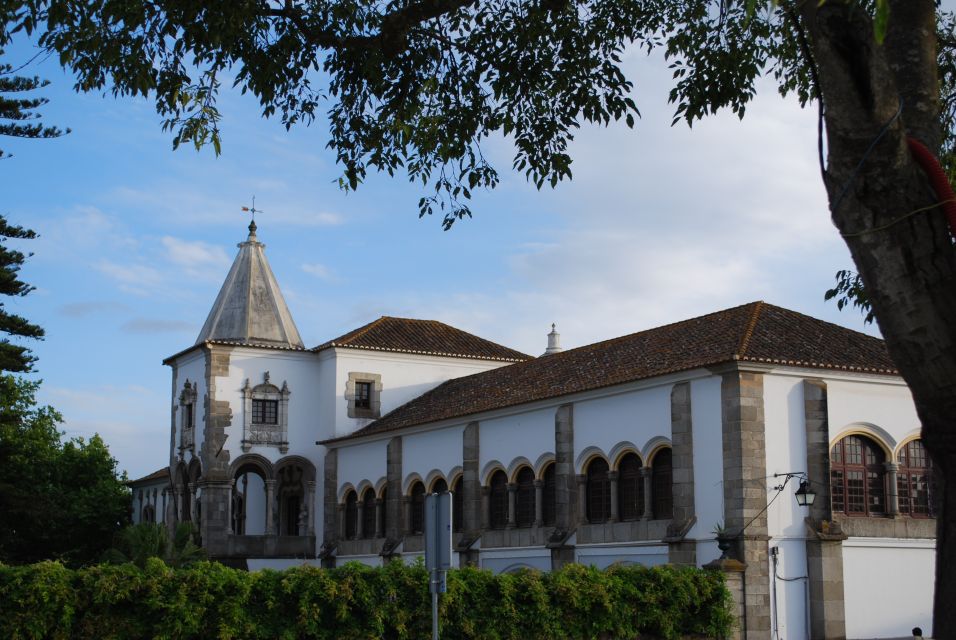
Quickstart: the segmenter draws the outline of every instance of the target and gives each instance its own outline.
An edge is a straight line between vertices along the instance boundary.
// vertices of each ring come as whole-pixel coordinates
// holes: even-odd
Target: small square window
[[[371,409],[371,398],[372,382],[368,381],[357,381],[355,384],[355,408],[360,409]]]
[[[253,399],[252,404],[252,422],[255,424],[266,424],[273,425],[278,424],[278,400],[265,400]]]

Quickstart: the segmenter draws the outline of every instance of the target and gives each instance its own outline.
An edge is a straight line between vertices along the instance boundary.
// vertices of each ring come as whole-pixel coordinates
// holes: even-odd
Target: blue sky
[[[22,274],[38,290],[7,305],[46,328],[47,339],[35,345],[43,399],[63,412],[69,437],[100,433],[131,478],[161,467],[168,458],[170,373],[161,359],[193,344],[245,232],[249,217],[240,210],[257,196],[259,235],[304,341],[311,347],[385,314],[437,319],[532,354],[543,352],[551,322],[556,322],[565,347],[573,347],[759,299],[872,333],[858,314],[822,301],[836,270],[852,266],[848,252],[831,225],[816,161],[815,113],[777,95],[773,84],[766,81],[743,123],[728,112],[694,125],[669,126],[673,109],[666,102],[670,74],[662,60],[634,52],[624,60],[643,116],[632,131],[622,124],[582,129],[572,146],[574,180],[540,192],[509,170],[512,152],[506,139],[493,139],[489,150],[504,178],[498,190],[477,195],[474,217],[443,233],[439,218],[417,219],[420,185],[374,175],[355,194],[339,191],[338,172],[321,123],[287,132],[279,121],[262,120],[252,98],[227,91],[221,99],[223,155],[183,148],[175,152],[149,101],[73,93],[71,79],[51,60],[27,70],[50,79],[44,121],[73,129],[71,135],[49,141],[2,141],[15,158],[3,161],[3,212],[11,221],[36,229],[42,238],[22,245],[34,253]],[[21,44],[5,55],[14,64],[29,58],[33,51]]]

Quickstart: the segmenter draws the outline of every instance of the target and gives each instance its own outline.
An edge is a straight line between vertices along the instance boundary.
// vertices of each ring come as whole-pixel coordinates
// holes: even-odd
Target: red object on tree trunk
[[[941,165],[936,157],[924,144],[912,137],[907,137],[907,144],[912,155],[927,176],[935,192],[948,221],[951,234],[956,239],[956,195]]]

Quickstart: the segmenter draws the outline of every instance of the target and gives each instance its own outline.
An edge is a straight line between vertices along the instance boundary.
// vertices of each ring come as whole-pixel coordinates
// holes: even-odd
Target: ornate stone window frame
[[[375,419],[380,417],[382,383],[380,374],[361,372],[350,372],[346,384],[345,395],[348,405],[348,417],[355,418]],[[356,407],[356,387],[359,382],[370,383],[369,408]]]
[[[180,459],[186,449],[195,454],[195,436],[197,405],[197,388],[198,384],[191,382],[187,379],[179,396],[180,452]]]
[[[273,384],[270,379],[270,373],[265,371],[262,384],[252,387],[248,377],[242,389],[243,401],[243,438],[241,444],[242,452],[248,452],[253,445],[277,446],[282,454],[288,453],[288,401],[291,393],[285,380],[283,381],[281,389]],[[253,422],[253,400],[269,400],[278,402],[277,424],[259,424]]]

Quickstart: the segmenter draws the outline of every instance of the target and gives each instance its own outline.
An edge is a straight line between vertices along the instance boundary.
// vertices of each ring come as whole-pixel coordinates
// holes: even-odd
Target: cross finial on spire
[[[255,208],[255,195],[252,198],[252,206],[250,207],[243,206],[242,211],[251,213],[251,221],[249,227],[249,234],[248,241],[257,241],[256,234],[257,227],[255,223],[255,213],[264,213],[263,210]]]

